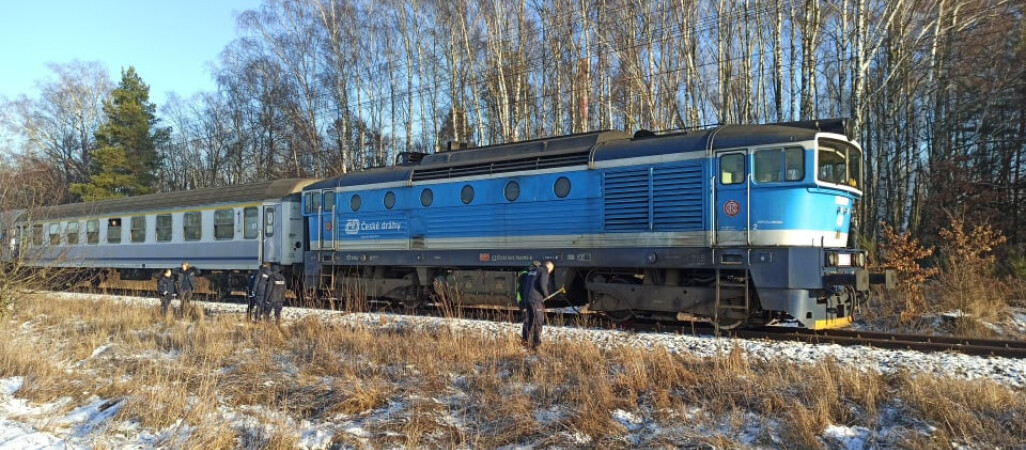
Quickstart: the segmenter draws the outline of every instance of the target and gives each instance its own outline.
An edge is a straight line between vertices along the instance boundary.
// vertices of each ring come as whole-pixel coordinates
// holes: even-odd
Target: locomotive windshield
[[[859,188],[861,184],[862,176],[861,172],[862,166],[861,151],[853,145],[839,141],[823,140],[819,144],[817,163],[817,179],[822,182]]]

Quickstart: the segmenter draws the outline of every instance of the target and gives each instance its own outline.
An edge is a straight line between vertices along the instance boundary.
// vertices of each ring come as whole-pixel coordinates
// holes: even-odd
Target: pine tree
[[[92,153],[89,183],[74,184],[70,187],[71,192],[80,196],[83,202],[151,193],[155,181],[158,162],[157,145],[169,139],[171,129],[157,127],[159,120],[155,117],[156,106],[149,101],[149,88],[132,67],[122,71],[122,78],[118,87],[112,91],[109,99],[103,102],[103,111],[107,119],[95,132],[98,149]]]

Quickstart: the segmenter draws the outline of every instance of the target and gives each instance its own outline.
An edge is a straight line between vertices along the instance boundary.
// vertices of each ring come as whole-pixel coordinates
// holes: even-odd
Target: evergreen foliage
[[[117,88],[112,91],[109,99],[103,101],[103,112],[107,120],[94,132],[98,148],[92,155],[89,182],[73,184],[69,190],[85,201],[90,201],[152,193],[159,164],[157,146],[169,139],[171,128],[157,128],[158,120],[155,115],[156,106],[149,101],[149,87],[142,80],[133,67],[122,71],[122,78]]]

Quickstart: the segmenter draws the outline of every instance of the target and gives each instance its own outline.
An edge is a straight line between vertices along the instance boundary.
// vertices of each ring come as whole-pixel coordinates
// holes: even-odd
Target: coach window
[[[41,246],[43,243],[43,224],[36,224],[32,226],[32,246]]]
[[[393,191],[388,191],[385,195],[383,200],[383,204],[387,210],[391,210],[395,205],[396,201],[396,197]]]
[[[95,219],[86,221],[86,244],[98,244],[99,230],[98,224],[98,220]]]
[[[265,229],[264,231],[265,237],[272,237],[274,234],[274,220],[275,222],[274,209],[269,207],[265,209]]]
[[[48,225],[48,240],[50,245],[60,245],[60,223],[52,223]]]
[[[188,212],[183,214],[183,238],[187,241],[196,241],[202,239],[202,227],[201,212]]]
[[[170,214],[156,215],[155,232],[155,238],[156,242],[168,242],[172,240],[172,217]]]
[[[460,196],[462,203],[466,204],[470,204],[473,200],[474,196],[474,191],[473,186],[469,185],[465,185],[461,190]]]
[[[122,239],[122,218],[108,218],[107,235],[107,242],[111,244],[117,244],[121,243]]]
[[[66,231],[66,240],[69,245],[77,245],[79,242],[79,238],[80,224],[76,221],[67,223]]]
[[[423,206],[426,207],[430,206],[433,202],[433,192],[430,188],[426,188],[422,191],[420,199]]]
[[[146,234],[146,216],[136,216],[131,218],[130,227],[131,225],[130,239],[131,243],[141,243],[145,242]]]
[[[515,201],[518,199],[520,192],[520,188],[519,184],[515,181],[510,181],[505,185],[504,192],[505,199],[511,202]]]
[[[215,210],[214,217],[214,238],[217,240],[229,240],[234,238],[234,211],[231,209],[222,209],[220,210]]]
[[[258,211],[256,207],[246,207],[243,212],[244,228],[244,239],[253,239],[257,238],[259,229],[258,216]]]
[[[553,188],[554,194],[559,198],[563,198],[567,197],[570,192],[571,188],[571,184],[569,179],[564,176],[560,176],[555,182]]]
[[[85,220],[85,244],[96,244],[100,243],[100,220],[93,219],[91,220]]]
[[[734,154],[728,154],[720,156],[720,182],[724,185],[739,184],[744,182],[746,173],[745,166],[745,154],[736,153]]]
[[[359,210],[361,206],[362,202],[361,197],[357,194],[355,194],[351,197],[350,202],[350,207],[353,212],[355,212]]]

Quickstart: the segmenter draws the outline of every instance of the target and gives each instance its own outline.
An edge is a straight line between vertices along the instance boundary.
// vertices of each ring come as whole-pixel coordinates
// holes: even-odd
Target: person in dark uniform
[[[272,269],[267,285],[265,299],[264,319],[269,320],[272,313],[274,314],[276,324],[280,325],[281,312],[283,308],[284,299],[286,288],[286,279],[282,274],[279,266],[275,265]]]
[[[266,308],[264,304],[267,296],[267,284],[271,279],[271,262],[264,261],[257,272],[257,276],[253,280],[253,295],[249,303],[252,310],[252,318],[253,322],[259,321],[263,315]],[[250,310],[246,309],[246,318],[250,318],[249,314]]]
[[[193,292],[196,288],[197,283],[196,278],[200,273],[198,269],[189,265],[188,261],[183,261],[182,265],[175,274],[175,282],[176,292],[180,300],[180,309],[183,316],[189,305]]]
[[[541,342],[541,338],[544,321],[544,301],[551,296],[549,285],[550,274],[554,271],[554,263],[551,261],[546,261],[544,265],[535,269],[530,291],[528,294],[528,309],[525,324],[526,331],[525,340],[528,347],[534,351]]]
[[[157,280],[157,290],[161,303],[161,314],[166,315],[175,291],[174,280],[171,269],[166,269]]]
[[[533,261],[531,265],[518,275],[517,298],[517,302],[523,317],[523,321],[521,341],[524,346],[528,345],[529,330],[531,322],[532,312],[528,298],[535,276],[535,271],[541,266],[541,262],[537,261]]]
[[[264,306],[264,300],[267,284],[271,274],[270,263],[264,261],[261,265],[250,281],[251,285],[250,294],[247,311],[247,318],[256,321],[260,319]]]

